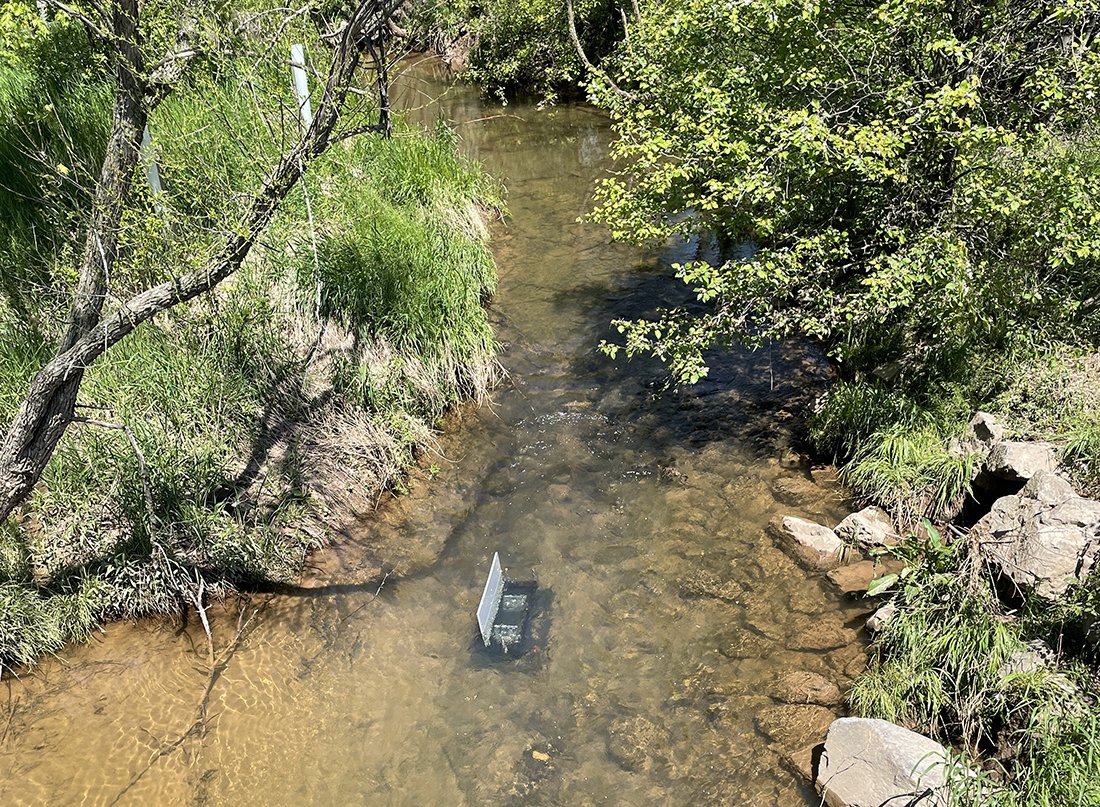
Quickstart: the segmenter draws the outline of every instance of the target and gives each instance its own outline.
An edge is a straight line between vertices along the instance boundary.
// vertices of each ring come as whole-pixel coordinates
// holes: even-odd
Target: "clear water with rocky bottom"
[[[493,234],[502,283],[492,308],[511,381],[488,407],[457,414],[416,484],[349,528],[337,546],[316,557],[299,589],[253,599],[249,628],[210,687],[203,720],[195,719],[209,681],[205,638],[197,621],[109,625],[86,646],[74,647],[0,689],[0,801],[13,805],[633,805],[811,805],[818,798],[787,766],[757,724],[788,719],[768,693],[776,679],[796,669],[817,672],[843,686],[845,669],[861,649],[850,630],[865,609],[798,567],[763,532],[776,514],[805,515],[832,524],[843,515],[840,493],[791,453],[791,424],[821,391],[829,366],[812,348],[795,344],[714,356],[711,379],[693,388],[657,394],[665,379],[659,364],[610,360],[596,349],[614,317],[636,316],[682,294],[667,266],[712,249],[707,243],[676,243],[654,252],[612,243],[603,227],[576,222],[589,208],[594,181],[608,171],[608,119],[588,107],[498,106],[459,86],[415,114],[432,123],[441,109],[459,132],[464,150],[507,181],[510,216]],[[517,660],[491,660],[480,647],[474,614],[494,551],[499,551],[511,579],[537,581],[547,617],[531,651]],[[395,95],[407,108],[440,94],[444,85],[431,64],[423,64]],[[233,613],[215,618],[217,648],[227,648],[237,627]]]

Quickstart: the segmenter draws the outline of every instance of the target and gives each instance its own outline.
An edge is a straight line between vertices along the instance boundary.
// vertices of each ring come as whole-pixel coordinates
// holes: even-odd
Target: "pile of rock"
[[[769,525],[768,531],[780,547],[806,568],[826,572],[830,580],[846,593],[865,592],[873,581],[885,575],[900,571],[902,564],[895,559],[881,558],[870,560],[864,558],[863,551],[899,543],[900,537],[890,517],[878,507],[869,507],[848,516],[832,529],[816,523],[792,516],[785,516],[774,519]]]
[[[1047,600],[1060,598],[1070,585],[1082,581],[1092,569],[1100,542],[1100,503],[1078,496],[1071,485],[1055,473],[1057,461],[1053,445],[1047,443],[1003,440],[1003,429],[990,414],[978,413],[970,422],[966,441],[957,448],[978,454],[982,459],[975,483],[988,489],[997,481],[1024,484],[1019,491],[996,499],[989,512],[978,521],[971,533],[983,561],[1022,591],[1028,590]]]
[[[1004,429],[988,414],[978,413],[971,421],[964,440],[955,443],[952,450],[974,458],[974,486],[984,492],[986,501],[1000,494],[970,532],[981,561],[1018,589],[1052,601],[1062,596],[1071,585],[1082,582],[1095,565],[1100,548],[1100,502],[1079,497],[1069,483],[1056,474],[1057,459],[1052,444],[1004,440]],[[830,723],[824,743],[787,753],[788,761],[814,781],[825,802],[833,807],[877,807],[882,804],[907,803],[916,795],[924,805],[946,804],[945,786],[955,777],[968,777],[966,770],[940,743],[885,721],[842,717]],[[861,560],[863,551],[899,543],[900,534],[886,512],[872,506],[849,516],[833,528],[792,516],[777,517],[767,528],[775,543],[806,568],[823,572],[846,593],[865,591],[874,579],[900,570],[900,562]],[[832,706],[835,695],[831,683],[815,680],[806,673],[793,673],[778,683],[771,695],[782,702]],[[1034,642],[1005,662],[1003,676],[1050,665],[1051,650]],[[762,715],[757,726],[771,737],[775,732],[773,725],[789,707],[781,705]],[[889,605],[874,614],[866,625],[874,633],[890,618]],[[1071,683],[1065,686],[1067,703],[1075,696]],[[811,726],[820,741],[823,725]]]

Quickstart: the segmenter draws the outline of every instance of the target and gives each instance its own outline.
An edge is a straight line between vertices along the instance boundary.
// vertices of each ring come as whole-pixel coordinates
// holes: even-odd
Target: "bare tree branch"
[[[48,4],[64,14],[82,23],[87,31],[94,37],[100,40],[111,40],[111,36],[104,28],[80,11],[58,0],[45,0]],[[100,14],[104,21],[109,20],[108,16],[99,4],[92,4]]]
[[[109,274],[118,255],[120,223],[138,161],[138,147],[146,120],[138,27],[138,0],[114,0],[117,92],[112,117],[112,131],[96,194],[96,201],[68,326],[54,356],[36,375],[0,446],[0,521],[32,490],[72,417],[85,367],[137,327],[157,314],[208,291],[237,271],[289,192],[309,165],[334,142],[333,134],[359,64],[362,42],[381,36],[387,18],[399,4],[398,0],[362,0],[353,12],[334,49],[323,93],[311,126],[269,172],[242,219],[202,266],[134,295],[108,316],[102,316]]]
[[[191,61],[203,52],[197,48],[189,47],[165,55],[153,68],[146,84],[145,101],[147,113],[151,113],[170,93],[174,85],[182,78],[186,68]]]
[[[604,80],[616,95],[632,101],[639,100],[635,94],[623,90],[618,87],[608,74],[591,63],[584,52],[576,30],[572,0],[566,0],[567,21],[571,40],[581,61],[589,71]]]

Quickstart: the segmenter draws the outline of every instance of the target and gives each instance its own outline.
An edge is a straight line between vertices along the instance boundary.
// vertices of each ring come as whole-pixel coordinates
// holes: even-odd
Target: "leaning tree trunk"
[[[111,132],[97,187],[76,287],[67,324],[55,355],[63,356],[98,324],[108,292],[108,276],[117,259],[121,217],[128,201],[147,114],[143,105],[142,62],[138,0],[115,0],[111,21],[116,89],[113,103]],[[27,394],[0,447],[0,520],[33,489],[72,417],[85,365],[71,364],[49,391],[37,391],[39,378]]]
[[[0,522],[32,491],[72,418],[84,370],[105,351],[151,317],[211,289],[239,269],[250,250],[307,166],[328,148],[359,60],[361,44],[385,27],[401,0],[362,0],[340,34],[332,59],[323,96],[309,130],[269,173],[251,203],[244,221],[222,240],[222,245],[202,267],[145,290],[123,303],[118,310],[103,316],[110,274],[118,253],[120,223],[138,161],[138,149],[148,110],[167,94],[164,83],[142,82],[138,0],[115,0],[113,23],[116,52],[116,94],[112,117],[112,131],[96,195],[96,205],[85,245],[81,270],[67,326],[55,355],[36,375],[0,447]],[[170,56],[162,64],[174,65]]]

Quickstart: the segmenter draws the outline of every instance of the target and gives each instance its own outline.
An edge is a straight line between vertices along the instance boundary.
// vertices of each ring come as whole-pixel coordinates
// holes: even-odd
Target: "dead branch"
[[[584,52],[576,30],[572,0],[566,0],[566,8],[568,27],[571,40],[581,61],[590,72],[604,80],[616,95],[631,101],[638,101],[637,96],[618,87],[608,74],[591,63]]]
[[[47,3],[62,13],[80,22],[92,37],[101,41],[111,40],[111,36],[93,20],[78,10],[71,7],[59,0],[46,0]],[[101,8],[96,8],[100,13],[106,19]]]

